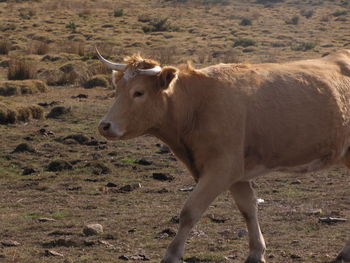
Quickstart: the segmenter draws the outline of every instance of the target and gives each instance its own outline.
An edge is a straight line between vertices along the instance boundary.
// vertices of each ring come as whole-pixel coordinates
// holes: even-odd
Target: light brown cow
[[[189,65],[178,68],[169,66],[161,68],[157,62],[144,59],[140,56],[134,56],[126,60],[127,64],[116,64],[106,60],[98,54],[101,60],[113,70],[113,82],[116,87],[116,100],[108,113],[99,124],[99,132],[108,139],[128,139],[145,134],[154,135],[168,145],[174,153],[187,167],[197,183],[184,206],[180,216],[180,226],[176,236],[169,246],[162,262],[167,263],[178,263],[183,254],[185,241],[192,228],[212,201],[222,192],[229,190],[246,221],[249,233],[249,255],[246,263],[264,263],[265,244],[257,218],[257,201],[250,183],[253,178],[272,171],[291,171],[306,172],[326,168],[334,164],[342,163],[350,167],[350,50],[343,50],[322,58],[283,63],[247,65],[243,64],[220,64],[196,70]],[[338,260],[350,258],[348,250],[344,249]]]

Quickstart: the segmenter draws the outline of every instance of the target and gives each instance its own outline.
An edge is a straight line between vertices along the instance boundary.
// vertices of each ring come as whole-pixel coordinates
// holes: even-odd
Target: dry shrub
[[[110,43],[106,43],[102,42],[97,44],[98,49],[100,52],[104,57],[113,61],[117,61],[122,62],[125,57],[130,54],[127,53],[124,49],[120,48],[120,46]],[[93,57],[97,59],[97,57],[96,52],[94,47],[89,47],[88,50],[89,54],[93,55]]]
[[[10,52],[12,45],[10,41],[6,38],[0,40],[0,54],[6,55]]]
[[[88,68],[85,62],[77,61],[75,62],[71,62],[67,63],[60,67],[60,71],[64,73],[63,74],[57,84],[60,85],[70,84],[77,85],[81,85],[87,81],[91,75],[91,73]]]
[[[43,108],[37,105],[12,104],[7,104],[0,102],[0,124],[4,124],[15,123],[21,121],[28,121],[31,119],[42,119],[44,116],[44,112]]]
[[[36,65],[35,62],[27,60],[23,58],[19,59],[15,58],[17,59],[11,59],[9,63],[8,75],[8,79],[11,80],[19,80],[32,79],[36,79],[37,75]]]
[[[49,51],[49,45],[48,43],[44,41],[39,41],[35,40],[30,43],[30,44],[28,52],[30,54],[34,54],[43,55],[48,53]]]
[[[94,62],[92,63],[88,66],[89,70],[89,72],[93,75],[101,75],[99,74],[106,75],[110,75],[112,70],[108,68],[105,64],[98,61],[99,62]]]
[[[36,11],[34,9],[30,8],[20,8],[19,11],[19,16],[23,19],[30,19],[34,16],[36,15]]]
[[[216,60],[223,63],[239,63],[241,54],[238,50],[230,49],[232,50],[220,51],[216,51],[212,53],[212,57]]]
[[[14,80],[10,81],[4,81],[0,82],[0,96],[8,96],[19,95],[32,94],[45,92],[48,90],[47,86],[43,81],[39,80]]]
[[[85,54],[85,42],[79,41],[68,40],[64,40],[57,43],[56,48],[58,51],[59,52],[69,53],[72,54],[76,54],[80,56],[84,56]]]
[[[104,75],[96,75],[92,77],[91,77],[88,81],[84,83],[84,88],[91,89],[89,88],[100,87],[109,87],[109,83],[108,76]]]
[[[175,64],[176,62],[175,58],[177,53],[177,50],[175,46],[171,46],[167,47],[164,47],[152,49],[151,51],[145,53],[148,55],[153,59],[158,60],[161,64],[166,65]]]

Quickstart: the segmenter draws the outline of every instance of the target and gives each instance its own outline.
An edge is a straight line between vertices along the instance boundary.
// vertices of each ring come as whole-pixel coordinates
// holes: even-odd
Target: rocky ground
[[[168,244],[177,231],[179,211],[195,182],[167,148],[154,138],[146,136],[128,141],[108,142],[97,133],[97,124],[113,101],[113,91],[110,85],[110,72],[101,66],[93,52],[93,46],[97,44],[106,57],[119,61],[125,56],[140,51],[167,64],[178,64],[191,59],[197,67],[222,62],[270,62],[315,57],[348,46],[350,42],[349,21],[350,10],[347,1],[245,1],[231,0],[161,1],[157,0],[137,1],[0,1],[0,239],[0,262],[51,262],[159,262]],[[348,185],[350,172],[342,167],[335,167],[330,170],[303,175],[274,173],[256,180],[254,186],[260,199],[264,200],[259,206],[261,226],[267,243],[267,261],[273,263],[289,262],[324,263],[332,261],[349,236],[350,200]],[[228,193],[224,193],[214,202],[191,234],[185,256],[185,262],[243,262],[248,252],[247,234],[244,222]],[[322,219],[329,217],[344,219],[336,222]],[[25,75],[29,80],[16,80]]]

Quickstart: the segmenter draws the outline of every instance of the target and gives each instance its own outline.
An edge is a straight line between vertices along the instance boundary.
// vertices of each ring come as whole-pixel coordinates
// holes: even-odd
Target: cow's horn
[[[152,76],[157,75],[162,70],[160,66],[155,66],[155,67],[148,69],[137,69],[137,72],[143,75],[147,75]]]
[[[125,71],[127,66],[126,64],[120,64],[114,63],[110,61],[109,61],[103,57],[102,56],[98,50],[96,46],[95,49],[97,53],[97,55],[101,62],[103,62],[108,68],[119,71]]]

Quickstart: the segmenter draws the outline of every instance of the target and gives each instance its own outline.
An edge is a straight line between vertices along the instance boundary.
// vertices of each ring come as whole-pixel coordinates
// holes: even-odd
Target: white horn
[[[96,46],[95,49],[97,53],[97,55],[100,61],[104,63],[108,68],[119,71],[125,71],[127,66],[126,64],[119,64],[111,62],[102,57],[102,56],[98,50]]]
[[[147,75],[152,76],[157,75],[162,70],[160,66],[156,66],[150,69],[137,69],[137,72],[143,75]]]

